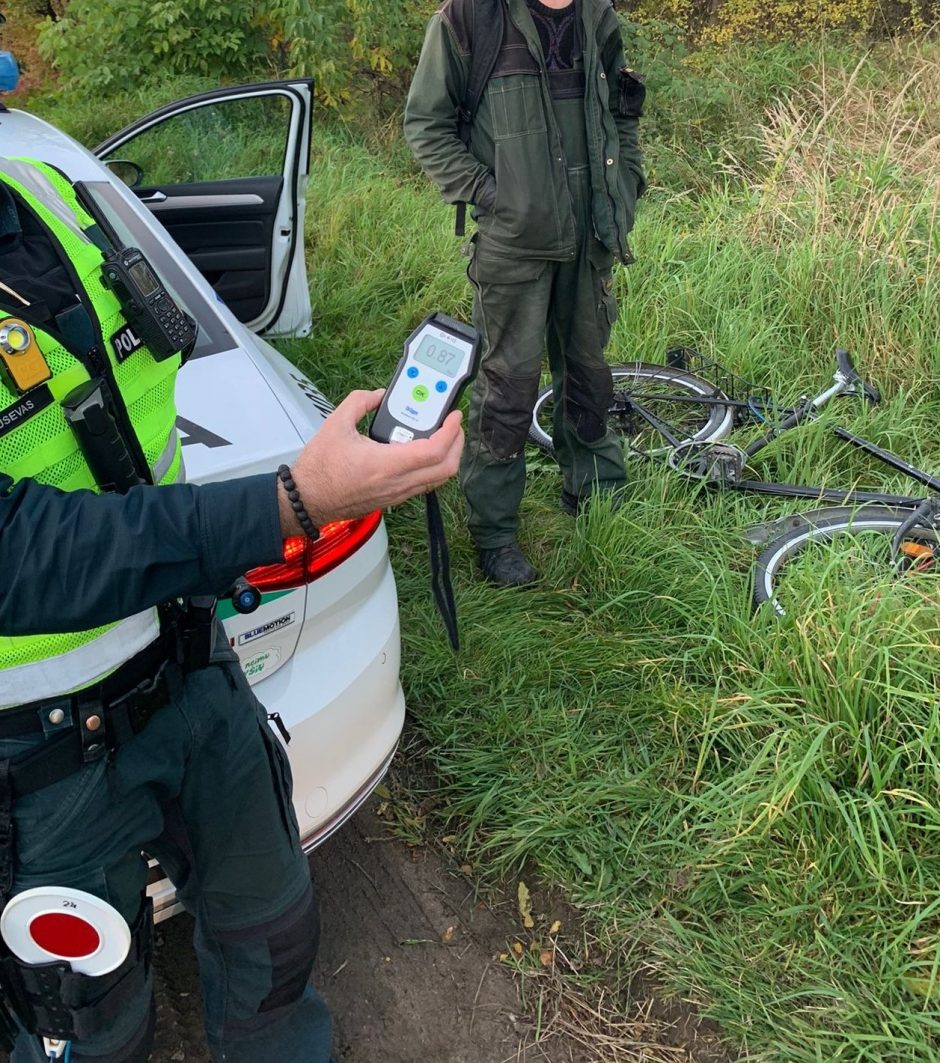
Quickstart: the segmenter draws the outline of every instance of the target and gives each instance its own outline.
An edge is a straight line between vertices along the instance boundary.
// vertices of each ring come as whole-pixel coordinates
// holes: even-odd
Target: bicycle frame
[[[901,508],[915,508],[924,501],[923,496],[903,496],[879,492],[743,479],[721,476],[717,478],[702,477],[710,487],[790,498],[831,502],[846,506],[876,504]],[[796,407],[789,408],[783,421],[739,452],[744,460],[753,457],[782,434],[815,417],[824,406],[839,395],[861,395],[873,404],[881,401],[878,391],[859,376],[847,351],[840,350],[836,352],[837,370],[830,385],[814,398],[803,397]],[[860,449],[940,495],[940,478],[928,474],[881,447],[836,425],[832,430],[837,437]],[[623,404],[623,410],[638,415],[664,436],[673,448],[680,448],[682,443],[663,419],[645,408],[635,395],[626,392],[614,400]],[[712,396],[656,395],[657,402],[693,403],[701,406],[725,406],[753,411],[754,398],[736,399],[727,397],[716,387]],[[666,355],[669,368],[686,369],[689,351],[681,350]],[[703,450],[723,444],[700,444]]]

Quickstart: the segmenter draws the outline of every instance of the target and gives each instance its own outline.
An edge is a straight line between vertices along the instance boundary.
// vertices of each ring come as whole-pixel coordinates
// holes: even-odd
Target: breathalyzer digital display
[[[382,442],[405,442],[429,436],[438,428],[457,403],[464,388],[476,372],[481,344],[480,334],[472,327],[438,312],[426,318],[406,339],[403,355],[369,430],[370,438]]]
[[[415,361],[438,371],[451,378],[455,376],[460,366],[462,359],[462,353],[459,348],[437,337],[426,335],[421,338],[419,344],[413,355]]]

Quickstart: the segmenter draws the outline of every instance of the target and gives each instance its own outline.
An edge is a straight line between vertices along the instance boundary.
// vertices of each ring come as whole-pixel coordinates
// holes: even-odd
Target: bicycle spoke
[[[759,558],[755,580],[756,601],[769,601],[778,615],[804,613],[814,605],[824,608],[836,607],[839,611],[851,610],[853,601],[862,604],[878,601],[888,595],[899,598],[899,607],[905,608],[912,603],[933,610],[940,608],[936,577],[940,555],[937,528],[916,526],[907,531],[902,527],[909,515],[901,510],[879,510],[874,507],[857,515],[822,518],[817,525],[799,527],[767,545]],[[894,539],[900,528],[902,536],[896,556],[891,555]]]
[[[625,440],[630,450],[642,457],[658,456],[687,441],[722,438],[732,427],[734,411],[714,385],[679,370],[643,363],[612,367],[614,390],[607,417],[609,428]],[[550,388],[539,395],[534,414],[531,438],[541,446],[551,449],[555,418],[554,403]]]

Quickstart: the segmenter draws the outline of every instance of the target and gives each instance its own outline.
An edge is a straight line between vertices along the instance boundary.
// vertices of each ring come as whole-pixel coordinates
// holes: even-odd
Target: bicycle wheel
[[[626,438],[631,449],[645,456],[659,455],[682,443],[723,439],[733,428],[734,408],[717,401],[727,399],[722,391],[706,381],[680,370],[658,365],[636,362],[611,367],[614,384],[614,397],[608,412],[608,425]],[[540,392],[534,408],[529,434],[530,442],[553,454],[552,431],[554,400],[551,386]]]
[[[862,575],[867,571],[883,574],[892,570],[891,550],[894,536],[910,514],[910,510],[878,506],[860,508],[853,514],[841,513],[837,516],[826,516],[826,510],[818,511],[808,523],[788,531],[767,545],[756,560],[753,593],[755,607],[767,603],[781,617],[787,613],[778,596],[782,572],[793,559],[814,547],[829,547],[823,560],[824,570],[831,579],[834,560]],[[905,535],[897,571],[938,571],[940,556],[937,530],[925,527],[913,527]],[[831,547],[834,539],[845,545],[844,558],[834,559]]]

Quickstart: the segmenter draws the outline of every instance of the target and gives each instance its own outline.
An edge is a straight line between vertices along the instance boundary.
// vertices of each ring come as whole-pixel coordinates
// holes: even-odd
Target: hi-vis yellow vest
[[[104,286],[101,277],[103,252],[87,234],[95,223],[79,203],[71,185],[57,171],[34,161],[0,159],[0,181],[13,195],[20,210],[27,210],[38,220],[79,284],[76,294],[87,311],[97,335],[98,373],[107,377],[116,400],[122,404],[155,483],[170,483],[183,479],[181,449],[175,426],[175,378],[181,361],[178,356],[157,362],[145,345],[119,361],[109,340],[127,324],[116,296]],[[65,490],[99,490],[58,403],[93,374],[49,324],[45,329],[29,322],[29,307],[10,312],[0,307],[0,322],[21,316],[30,325],[52,375],[49,381],[22,393],[0,372],[0,470],[15,481],[27,478]],[[160,632],[156,608],[119,621],[87,631],[11,637],[0,634],[0,710],[80,689],[105,676],[152,642]],[[36,528],[36,535],[56,535],[56,528]],[[0,301],[10,308],[10,298],[0,289]]]

